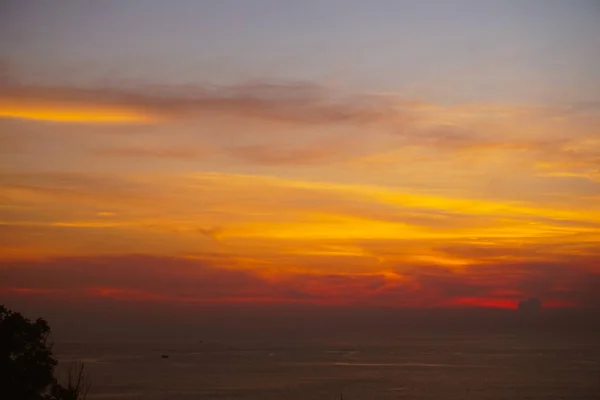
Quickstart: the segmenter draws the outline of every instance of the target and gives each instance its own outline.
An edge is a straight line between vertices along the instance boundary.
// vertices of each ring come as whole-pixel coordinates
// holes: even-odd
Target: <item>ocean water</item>
[[[194,399],[281,400],[337,399],[352,400],[393,399],[474,399],[481,400],[504,399],[600,399],[600,339],[546,338],[489,335],[484,337],[470,336],[406,337],[380,342],[335,341],[316,343],[207,342],[185,343],[180,342],[128,343],[55,343],[54,352],[60,362],[60,373],[72,362],[83,361],[89,373],[92,386],[88,399],[190,400]]]

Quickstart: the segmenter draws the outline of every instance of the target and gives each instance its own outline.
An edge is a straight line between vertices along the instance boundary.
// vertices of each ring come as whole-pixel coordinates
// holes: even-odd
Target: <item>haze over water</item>
[[[398,335],[394,340],[354,341],[348,340],[275,343],[271,341],[202,342],[64,343],[55,347],[63,363],[84,359],[94,382],[92,399],[111,398],[159,400],[172,398],[185,399],[339,399],[341,392],[348,399],[597,399],[600,388],[600,347],[597,340],[588,335],[573,343],[572,337],[500,335],[454,335],[425,333],[421,335]],[[168,353],[169,359],[160,358]]]

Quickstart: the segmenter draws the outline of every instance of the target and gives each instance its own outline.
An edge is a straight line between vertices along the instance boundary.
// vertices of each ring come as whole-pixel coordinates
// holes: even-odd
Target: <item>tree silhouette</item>
[[[57,361],[53,358],[48,340],[50,328],[46,321],[40,318],[35,321],[31,321],[25,318],[19,313],[13,312],[0,304],[0,368],[1,372],[0,377],[0,396],[9,399],[35,400],[44,399],[51,386],[55,381],[53,374]]]
[[[61,386],[54,377],[54,368],[58,364],[51,351],[51,346],[48,341],[50,330],[48,323],[42,318],[32,321],[24,317],[19,313],[12,311],[0,304],[0,398],[10,400],[73,400],[85,398],[89,386],[86,382],[82,364],[76,371],[69,371],[68,382],[66,387]]]
[[[90,385],[84,370],[84,364],[81,363],[77,365],[71,365],[68,371],[67,382],[66,387],[59,384],[54,384],[51,391],[51,395],[49,400],[85,400],[90,389]]]

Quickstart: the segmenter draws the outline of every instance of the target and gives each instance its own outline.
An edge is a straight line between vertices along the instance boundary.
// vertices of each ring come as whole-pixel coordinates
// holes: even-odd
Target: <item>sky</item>
[[[600,307],[600,47],[600,4],[593,0],[417,1],[279,0],[43,2],[7,0],[0,7],[0,298],[11,304],[65,304],[77,301],[135,305],[146,312],[170,305],[201,307],[276,305],[395,308],[401,309],[516,308],[523,298],[540,297],[544,308],[587,309]]]

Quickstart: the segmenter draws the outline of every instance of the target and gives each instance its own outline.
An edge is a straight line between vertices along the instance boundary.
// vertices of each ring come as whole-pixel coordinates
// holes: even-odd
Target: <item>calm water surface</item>
[[[463,337],[407,337],[384,343],[335,342],[317,344],[290,343],[286,344],[209,342],[184,343],[56,343],[54,349],[63,369],[72,361],[83,360],[91,376],[92,388],[89,399],[142,399],[147,400],[238,399],[251,400],[290,399],[339,399],[342,392],[345,400],[392,399],[591,399],[600,400],[600,344],[598,340],[563,338],[545,339],[510,336]],[[161,354],[168,354],[168,359],[161,358]]]

